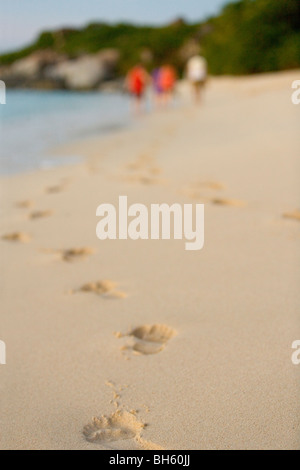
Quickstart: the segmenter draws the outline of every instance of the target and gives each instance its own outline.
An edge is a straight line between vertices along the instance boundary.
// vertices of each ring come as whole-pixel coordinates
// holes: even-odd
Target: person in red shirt
[[[140,113],[142,106],[142,102],[146,89],[149,80],[147,71],[140,65],[137,65],[131,69],[128,73],[126,79],[126,84],[128,90],[134,98],[135,108],[136,113]]]
[[[165,65],[160,68],[159,79],[160,87],[162,91],[163,97],[163,102],[164,106],[169,104],[171,100],[173,95],[177,77],[176,76],[176,72],[174,68],[169,65]]]

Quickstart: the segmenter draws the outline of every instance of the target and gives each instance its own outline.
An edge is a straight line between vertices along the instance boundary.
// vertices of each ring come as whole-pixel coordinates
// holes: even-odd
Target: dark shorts
[[[135,97],[139,99],[141,99],[142,98],[144,94],[144,90],[135,90],[137,91],[133,91],[132,94]]]

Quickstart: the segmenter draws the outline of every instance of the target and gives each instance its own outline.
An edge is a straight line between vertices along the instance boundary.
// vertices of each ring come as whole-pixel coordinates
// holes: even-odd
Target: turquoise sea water
[[[73,155],[68,159],[56,156],[51,156],[51,148],[66,142],[84,138],[94,135],[106,134],[130,124],[129,99],[126,95],[119,93],[92,92],[84,93],[57,91],[8,90],[6,98],[6,105],[0,105],[0,174],[17,173],[38,168],[43,168],[80,159],[80,155]]]

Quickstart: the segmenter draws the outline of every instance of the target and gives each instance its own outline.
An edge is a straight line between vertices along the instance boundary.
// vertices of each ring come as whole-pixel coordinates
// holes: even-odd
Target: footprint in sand
[[[16,203],[16,207],[21,208],[29,208],[33,206],[34,205],[33,201],[29,200],[22,200],[24,201],[20,201]]]
[[[128,170],[134,171],[147,168],[152,166],[154,161],[154,158],[150,156],[146,155],[140,155],[135,161],[131,162],[126,166]]]
[[[63,178],[61,182],[61,183],[56,184],[46,187],[45,192],[49,194],[54,194],[59,193],[65,190],[68,184],[69,180],[69,178]]]
[[[83,428],[83,435],[88,442],[105,445],[107,443],[116,442],[124,440],[132,440],[130,447],[135,447],[135,449],[154,450],[159,450],[163,448],[155,444],[142,438],[141,434],[147,425],[137,418],[138,411],[136,410],[126,411],[124,407],[120,408],[118,403],[116,400],[121,398],[120,395],[121,388],[118,392],[113,382],[107,381],[106,385],[112,388],[114,398],[112,401],[117,408],[117,410],[108,416],[104,415],[100,417],[94,417],[91,422]]]
[[[201,200],[204,202],[209,202],[210,200],[209,198],[203,195],[203,191],[205,190],[216,191],[220,191],[225,189],[225,185],[223,185],[223,183],[216,181],[197,181],[186,187],[182,189],[182,193],[191,199]]]
[[[239,207],[243,207],[245,206],[245,202],[240,200],[233,199],[219,198],[214,198],[210,200],[210,202],[216,205],[226,206]]]
[[[157,177],[162,173],[162,169],[155,165],[155,158],[147,155],[142,155],[132,162],[126,165],[126,169],[132,172],[121,179],[130,183],[139,183],[144,185],[148,185],[159,184],[165,182]]]
[[[123,299],[127,297],[127,295],[125,292],[119,291],[116,289],[118,285],[116,282],[109,280],[100,280],[102,281],[98,281],[87,283],[80,287],[79,291],[84,292],[89,292],[94,293],[101,296],[109,298],[114,298]]]
[[[29,218],[33,220],[41,218],[44,218],[49,217],[53,215],[53,211],[51,210],[45,210],[43,211],[34,211],[29,214]]]
[[[102,416],[99,418],[94,417],[91,423],[84,427],[83,432],[86,439],[90,442],[96,442],[101,443],[135,438],[139,436],[145,425],[136,418],[135,414],[122,410],[118,410],[109,416]]]
[[[3,240],[16,242],[27,243],[31,240],[31,236],[26,233],[22,232],[15,232],[7,234],[6,234],[1,237]]]
[[[162,169],[159,167],[152,167],[148,169],[149,174],[150,174],[154,176],[157,176],[161,174],[162,173]]]
[[[84,258],[94,253],[94,252],[91,248],[87,247],[83,247],[81,248],[73,248],[69,249],[61,250],[58,251],[64,261],[71,262],[77,259]]]
[[[222,183],[215,181],[209,181],[201,183],[202,186],[209,189],[219,191],[219,190],[223,190],[225,189],[225,185]]]
[[[52,185],[54,186],[50,186],[45,189],[45,191],[49,194],[53,194],[62,192],[64,188],[64,186],[60,185]]]
[[[137,449],[146,450],[162,450],[164,449],[160,446],[142,438],[141,434],[146,425],[138,419],[135,412],[130,412],[120,409],[108,416],[103,415],[100,418],[94,417],[91,423],[85,426],[83,430],[83,435],[88,442],[101,444],[104,445],[107,443],[116,442],[123,440],[133,440],[134,447]]]
[[[167,325],[159,324],[152,325],[146,325],[138,327],[134,329],[129,333],[125,336],[130,336],[133,340],[133,344],[125,346],[123,350],[131,349],[134,353],[147,355],[156,354],[162,351],[165,347],[167,342],[177,334],[175,330]],[[122,333],[115,333],[115,336],[119,338],[123,337]]]
[[[285,213],[284,212],[283,217],[286,218],[294,220],[300,221],[300,210],[294,210],[294,211]]]

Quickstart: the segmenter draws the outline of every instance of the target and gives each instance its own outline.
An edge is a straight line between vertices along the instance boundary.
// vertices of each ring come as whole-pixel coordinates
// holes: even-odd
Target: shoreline
[[[7,95],[7,106],[2,108],[1,127],[2,148],[0,165],[2,174],[11,174],[59,165],[60,160],[56,158],[52,150],[69,143],[87,139],[96,136],[110,135],[119,130],[132,124],[129,112],[129,100],[125,95],[100,92],[89,93],[85,95],[77,92],[72,93],[42,92],[18,90]],[[71,157],[77,156],[76,151]]]
[[[177,112],[181,113],[186,107],[191,106],[189,102],[189,88],[186,80],[179,80],[176,93],[177,100],[181,101],[167,110],[155,110],[151,103],[151,110],[147,110],[138,118],[134,118],[128,113],[129,120],[133,122],[124,123],[116,130],[104,132],[99,135],[99,130],[86,129],[86,137],[76,138],[71,138],[60,144],[54,145],[50,145],[43,153],[44,159],[51,158],[51,164],[47,167],[30,168],[19,172],[4,173],[0,174],[0,178],[11,177],[23,174],[32,173],[38,171],[47,171],[53,168],[64,167],[65,165],[59,163],[60,157],[67,159],[84,159],[83,155],[76,155],[77,147],[86,149],[91,145],[101,144],[102,141],[118,138],[119,135],[131,131],[132,127],[144,125],[144,122],[152,118],[156,119],[167,113]],[[208,86],[210,89],[212,83],[214,88],[220,83],[226,88],[229,84],[229,90],[232,84],[236,85],[236,90],[237,95],[244,92],[244,88],[254,95],[266,90],[265,83],[268,78],[276,77],[276,87],[280,88],[283,83],[287,81],[287,77],[298,77],[300,72],[294,69],[280,72],[270,72],[250,75],[238,76],[210,76],[208,80]],[[86,92],[92,94],[104,93],[107,96],[111,95],[111,91],[94,90]],[[71,90],[54,90],[79,95],[86,93]],[[50,90],[42,90],[28,89],[28,91],[48,92]],[[17,89],[13,88],[12,91],[24,91],[24,89]],[[149,106],[150,96],[148,96],[146,100]],[[77,164],[77,163],[66,163],[66,166]],[[271,91],[274,90],[274,82],[271,86]]]

